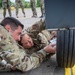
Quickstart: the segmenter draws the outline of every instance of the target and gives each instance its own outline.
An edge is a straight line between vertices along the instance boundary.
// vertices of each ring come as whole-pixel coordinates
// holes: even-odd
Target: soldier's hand
[[[45,47],[44,48],[45,51],[49,53],[55,53],[56,49],[56,44],[50,44]]]

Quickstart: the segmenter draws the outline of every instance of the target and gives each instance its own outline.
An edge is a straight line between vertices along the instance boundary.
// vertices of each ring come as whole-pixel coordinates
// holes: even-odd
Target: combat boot
[[[36,18],[37,18],[37,15],[34,15],[31,17]]]
[[[45,14],[43,14],[38,18],[44,18],[45,16]]]
[[[17,14],[16,16],[18,18],[19,18]]]

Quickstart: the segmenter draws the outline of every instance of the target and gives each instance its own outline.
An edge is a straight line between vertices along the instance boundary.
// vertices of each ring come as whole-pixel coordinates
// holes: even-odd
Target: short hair
[[[20,21],[13,17],[7,17],[3,19],[0,24],[1,25],[5,27],[8,23],[9,24],[12,30],[15,30],[19,27],[17,26],[21,26],[23,30],[24,25],[20,22]]]

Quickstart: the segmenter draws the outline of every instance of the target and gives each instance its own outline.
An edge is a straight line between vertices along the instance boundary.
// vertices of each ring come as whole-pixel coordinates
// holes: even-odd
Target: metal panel
[[[46,25],[47,29],[56,28],[66,28],[75,27],[75,0],[45,0],[45,6],[46,20]]]

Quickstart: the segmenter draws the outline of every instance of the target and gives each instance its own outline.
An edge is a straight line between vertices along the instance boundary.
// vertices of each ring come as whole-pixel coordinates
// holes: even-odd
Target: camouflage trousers
[[[19,9],[19,5],[20,6],[25,17],[24,7],[22,2],[16,2],[16,17],[18,15],[19,11],[18,7]]]
[[[37,15],[36,9],[36,5],[35,0],[30,2],[31,3],[31,7],[33,14],[34,17],[38,16]]]
[[[6,2],[4,2],[3,4],[2,2],[3,10],[3,15],[5,18],[6,14],[6,10],[8,9],[9,16],[11,16],[11,13],[10,4]]]
[[[44,0],[40,0],[40,5],[42,16],[46,15],[45,14],[44,2]]]

